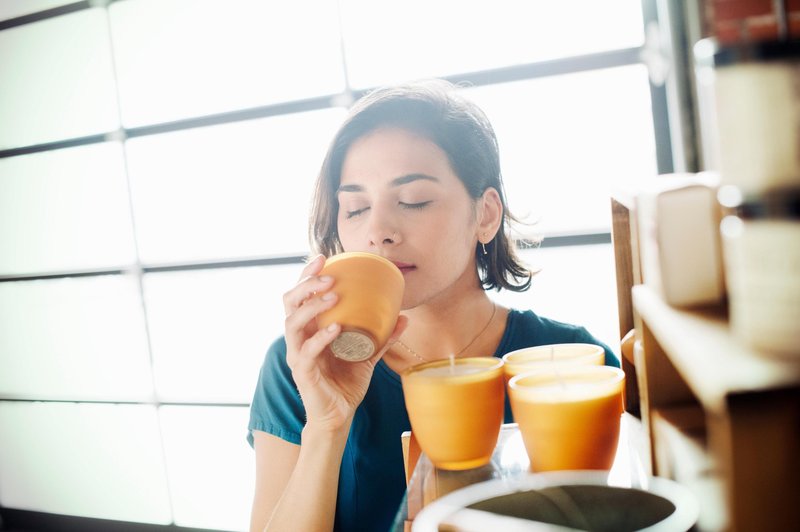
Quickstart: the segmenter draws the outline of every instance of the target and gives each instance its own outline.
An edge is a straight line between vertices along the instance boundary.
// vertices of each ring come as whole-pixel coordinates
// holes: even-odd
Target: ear
[[[489,187],[484,192],[478,201],[477,222],[478,220],[477,232],[478,230],[477,238],[479,243],[487,243],[493,240],[502,223],[503,213],[503,206],[499,194],[495,188]]]

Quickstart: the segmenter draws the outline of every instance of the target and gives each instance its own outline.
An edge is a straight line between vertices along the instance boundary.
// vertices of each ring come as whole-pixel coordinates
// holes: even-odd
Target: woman
[[[526,346],[584,341],[603,345],[582,328],[495,305],[485,292],[489,289],[527,290],[531,275],[518,260],[506,233],[509,220],[500,173],[498,147],[492,127],[481,110],[461,97],[447,82],[435,81],[378,90],[358,101],[333,140],[318,179],[311,219],[311,240],[320,254],[304,268],[300,282],[285,294],[285,336],[274,343],[267,354],[251,408],[250,439],[256,451],[256,488],[251,521],[251,530],[388,530],[399,507],[405,487],[400,434],[410,429],[398,373],[415,364],[449,356],[497,356]],[[401,316],[387,347],[371,359],[357,364],[336,359],[325,349],[340,331],[339,325],[317,331],[314,316],[336,304],[336,287],[329,278],[318,276],[326,258],[341,251],[366,251],[386,257],[402,270],[406,283]],[[615,355],[605,346],[607,364],[618,365]],[[506,404],[506,422],[513,420]]]

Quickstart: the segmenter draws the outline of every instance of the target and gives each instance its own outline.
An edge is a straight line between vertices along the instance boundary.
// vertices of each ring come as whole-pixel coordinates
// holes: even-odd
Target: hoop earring
[[[481,242],[482,249],[483,255],[487,255],[488,254],[485,246],[485,243]]]

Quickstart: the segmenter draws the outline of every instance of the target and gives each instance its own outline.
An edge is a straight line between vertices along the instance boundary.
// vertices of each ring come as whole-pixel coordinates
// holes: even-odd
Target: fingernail
[[[311,264],[320,260],[323,256],[322,254],[319,254],[312,258],[310,258],[308,259],[307,264]]]
[[[331,292],[328,292],[324,294],[321,299],[324,301],[329,301],[335,297],[335,294]]]
[[[324,276],[320,276],[319,279],[320,281],[325,283],[329,282],[333,280],[333,277],[328,275],[322,275]]]
[[[333,332],[338,328],[338,324],[336,323],[332,323],[327,327],[327,331],[332,332]]]

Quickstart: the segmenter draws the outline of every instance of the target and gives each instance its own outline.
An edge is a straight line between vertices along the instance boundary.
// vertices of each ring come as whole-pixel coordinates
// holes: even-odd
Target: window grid
[[[127,139],[189,129],[330,108],[353,102],[373,89],[355,90],[350,87],[347,78],[345,57],[342,66],[345,70],[345,89],[343,93],[326,95],[302,100],[292,101],[132,128],[121,128],[101,134],[0,150],[0,159],[11,157],[109,141],[121,141],[124,147]],[[626,48],[597,53],[459,74],[441,77],[455,83],[465,83],[475,87],[637,64],[641,63],[640,48]],[[40,273],[29,275],[0,275],[0,282],[8,282],[136,273],[141,291],[143,276],[149,273],[200,270],[235,267],[266,266],[303,263],[305,255],[264,256],[239,260],[197,261],[166,264],[144,264],[139,260],[137,250],[137,261],[132,265],[121,265],[117,268],[74,270]],[[23,25],[103,5],[107,8],[110,4],[124,0],[107,0],[103,2],[82,1],[0,22],[0,30]],[[611,242],[610,232],[561,235],[549,235],[538,245],[543,248],[594,244]],[[666,121],[666,114],[654,116],[658,146],[664,133],[659,130]],[[517,241],[518,245],[523,248],[529,245],[529,241]],[[134,239],[136,234],[134,219]],[[107,18],[110,33],[110,23]]]
[[[356,100],[372,89],[354,90],[348,85],[345,56],[342,66],[345,70],[345,89],[343,93],[250,108],[131,128],[121,128],[101,134],[0,150],[0,159],[11,157],[109,141],[121,141],[124,147],[127,139],[189,129],[337,107]],[[475,87],[637,64],[641,63],[640,48],[625,48],[597,53],[446,76],[441,77],[455,83],[466,83]],[[0,275],[0,282],[62,278],[75,276],[106,275],[121,274],[132,271],[142,274],[163,271],[184,271],[209,268],[301,263],[306,257],[302,255],[290,255],[279,257],[270,255],[246,260],[186,262],[168,265],[143,264],[138,260],[133,266],[123,265],[118,269],[71,270],[30,275]],[[0,31],[102,5],[106,7],[121,0],[107,0],[99,2],[85,1],[77,2],[0,22]],[[611,242],[610,231],[597,234],[550,235],[541,243],[542,247]],[[654,120],[659,159],[663,159],[663,145],[668,144],[668,131],[661,131],[667,125],[666,110],[659,108]],[[671,161],[659,160],[659,171],[666,164],[671,165]],[[526,242],[517,242],[524,247]],[[666,142],[661,141],[667,135]]]
[[[345,70],[345,91],[340,94],[332,94],[306,99],[132,128],[123,128],[101,134],[0,150],[0,159],[5,158],[109,141],[121,141],[124,150],[126,139],[212,125],[217,125],[268,117],[343,106],[357,99],[369,90],[356,91],[350,88],[347,76],[345,56],[342,66]],[[473,86],[489,85],[641,63],[640,48],[628,48],[582,56],[559,59],[454,75],[442,77],[456,83],[466,82]],[[153,354],[147,322],[143,284],[144,276],[150,273],[202,270],[234,267],[267,266],[303,263],[304,255],[265,256],[241,260],[184,262],[173,264],[141,264],[136,247],[136,262],[132,265],[122,265],[118,268],[75,270],[43,273],[32,275],[0,275],[0,282],[7,282],[112,275],[135,274],[145,322],[145,333],[152,376]],[[0,22],[0,31],[102,5],[106,8],[107,28],[111,31],[107,7],[116,0],[101,2],[82,1]],[[159,412],[161,406],[224,407],[248,407],[249,403],[189,402],[160,401],[156,393],[151,401],[115,401],[93,400],[78,402],[105,404],[138,404],[155,406]],[[611,243],[610,233],[547,236],[541,247],[554,247],[606,243]],[[663,146],[669,144],[665,109],[654,106],[654,118],[656,141],[659,152],[659,170],[672,164],[663,158]],[[130,203],[130,179],[126,163],[125,168],[128,190],[130,214],[133,218],[133,207]],[[42,402],[71,403],[75,400],[46,399]],[[0,401],[31,401],[0,396]],[[137,234],[134,221],[134,240]],[[117,98],[118,112],[121,104]],[[172,507],[173,525],[175,511]]]

